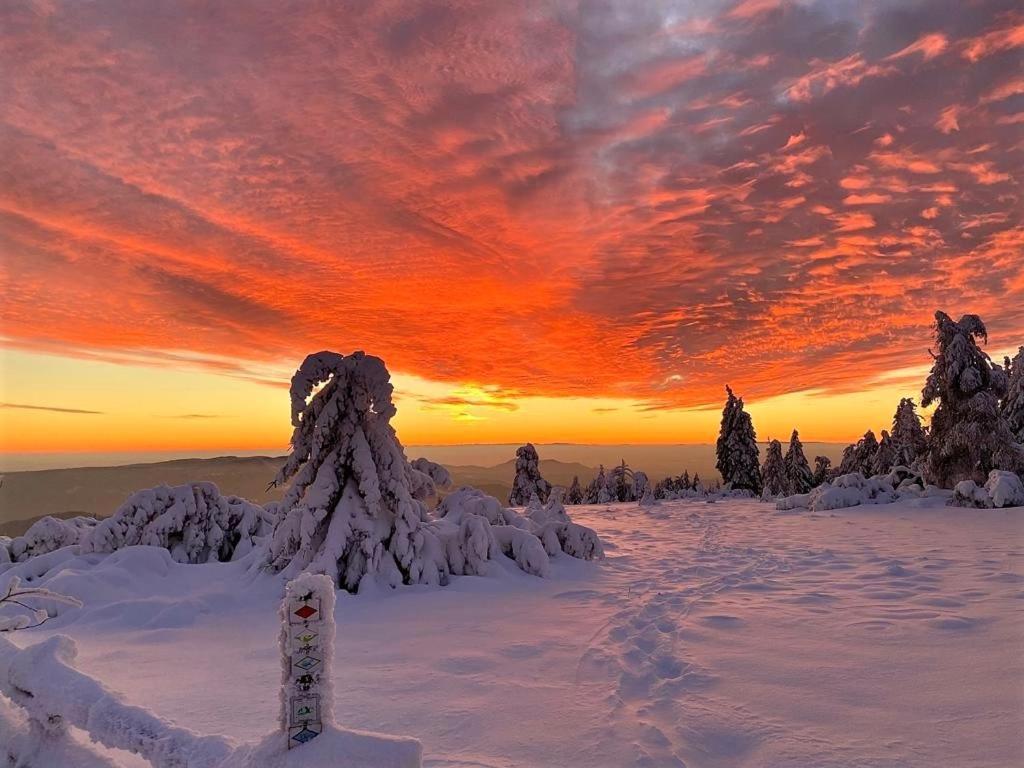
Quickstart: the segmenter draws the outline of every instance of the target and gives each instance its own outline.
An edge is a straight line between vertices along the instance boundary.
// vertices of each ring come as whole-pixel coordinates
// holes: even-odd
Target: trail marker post
[[[280,641],[282,659],[281,726],[287,737],[288,748],[292,749],[312,740],[322,733],[325,725],[333,725],[333,689],[331,675],[335,626],[333,615],[335,598],[334,583],[325,575],[303,574],[287,584],[280,611],[282,623]]]

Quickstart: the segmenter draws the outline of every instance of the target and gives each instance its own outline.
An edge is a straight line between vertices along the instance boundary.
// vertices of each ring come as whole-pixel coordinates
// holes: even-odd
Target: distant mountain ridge
[[[32,521],[46,515],[103,517],[112,514],[132,492],[162,484],[177,485],[194,481],[211,481],[224,493],[238,495],[261,505],[281,498],[283,490],[266,488],[286,458],[282,456],[223,456],[212,458],[186,458],[135,464],[7,472],[0,487],[0,535],[20,535]],[[686,470],[707,480],[716,479],[714,445],[704,444],[656,445],[612,445],[538,444],[541,474],[552,484],[568,486],[576,475],[585,486],[596,474],[598,465],[612,466],[624,458],[633,469],[645,471],[653,482]],[[406,446],[408,458],[425,456],[444,465],[451,473],[454,486],[472,485],[506,502],[515,472],[514,445]],[[830,443],[805,443],[805,452],[811,460],[817,454],[827,455],[836,463],[844,446]],[[483,463],[503,457],[508,457],[490,467]],[[466,463],[466,459],[476,458],[482,463]]]

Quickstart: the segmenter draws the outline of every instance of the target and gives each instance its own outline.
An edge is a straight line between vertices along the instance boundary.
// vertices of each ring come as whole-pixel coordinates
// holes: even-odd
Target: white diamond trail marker
[[[333,656],[335,587],[330,577],[323,575],[303,574],[287,584],[280,610],[281,619],[280,646],[282,658],[282,678],[280,724],[286,736],[289,749],[300,746],[322,734],[325,724],[333,725],[333,689],[331,675]]]

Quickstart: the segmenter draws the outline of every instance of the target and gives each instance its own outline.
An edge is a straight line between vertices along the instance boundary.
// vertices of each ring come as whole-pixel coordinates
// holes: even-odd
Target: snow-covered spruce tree
[[[691,488],[694,492],[698,493],[703,494],[705,489],[704,485],[700,478],[699,473],[695,473],[693,477]]]
[[[817,487],[830,479],[832,470],[831,460],[829,457],[820,455],[815,457],[815,465],[812,477],[812,487]]]
[[[947,488],[967,479],[983,484],[993,468],[1024,474],[1024,448],[1017,442],[1008,422],[1000,410],[999,400],[1007,394],[1008,383],[1004,368],[992,364],[989,357],[978,345],[979,338],[987,343],[987,330],[978,315],[965,315],[956,322],[939,310],[935,314],[935,334],[938,351],[933,354],[933,365],[922,393],[922,404],[926,407],[934,403],[938,404],[932,417],[927,451],[923,464],[926,479],[933,484]]]
[[[787,482],[786,469],[780,441],[772,439],[769,443],[761,473],[763,485],[763,497],[769,498],[787,494]]]
[[[635,500],[639,500],[652,488],[648,477],[646,473],[638,470],[633,474],[633,496]]]
[[[585,493],[585,503],[589,504],[606,503],[610,501],[610,495],[608,491],[608,480],[602,463],[599,467],[598,473],[593,480],[589,483]]]
[[[868,430],[862,438],[845,449],[836,476],[858,472],[866,477],[870,477],[875,455],[878,449],[878,442],[872,430]]]
[[[785,474],[787,487],[786,494],[789,495],[808,492],[813,486],[813,475],[803,450],[802,443],[799,438],[798,432],[795,428],[792,433],[788,449],[784,459]]]
[[[423,524],[427,509],[414,492],[422,487],[422,479],[415,476],[390,421],[395,412],[389,373],[381,360],[360,351],[347,356],[327,351],[308,356],[293,376],[290,390],[293,431],[290,454],[272,483],[277,486],[292,481],[279,507],[279,516],[268,546],[266,565],[292,579],[303,571],[328,574],[339,587],[355,592],[365,577],[390,586],[406,583],[443,583],[449,570],[442,541]]]
[[[1005,366],[1007,377],[1007,389],[1005,397],[1001,401],[1000,410],[1016,439],[1020,443],[1024,443],[1024,346],[1022,346],[1015,357],[1011,360],[1007,359]]]
[[[172,487],[164,485],[135,492],[110,517],[100,521],[82,541],[83,552],[109,553],[131,545],[148,545],[166,548],[176,562],[195,564],[238,559],[252,551],[260,538],[269,533],[272,522],[263,508],[237,496],[223,496],[215,484],[208,482],[196,482]]]
[[[412,467],[390,422],[396,411],[388,371],[381,360],[358,351],[349,356],[324,351],[306,358],[291,381],[292,451],[273,483],[292,482],[279,506],[279,515],[265,554],[266,568],[292,578],[302,572],[325,573],[340,587],[353,592],[372,583],[391,587],[404,583],[446,584],[451,574],[482,574],[488,561],[505,554],[526,572],[545,575],[549,556],[557,551],[581,558],[601,557],[601,542],[593,531],[560,518],[565,508],[543,507],[546,519],[543,526],[502,507],[499,501],[473,488],[462,488],[446,496],[431,519],[422,498],[445,477],[426,461]]]
[[[735,396],[731,388],[726,386],[727,400],[723,410],[720,432],[716,446],[716,466],[727,486],[733,489],[744,489],[758,495],[761,491],[762,485],[756,434],[749,414],[745,412],[742,399]]]
[[[898,447],[888,431],[882,430],[881,434],[882,438],[879,442],[878,447],[872,460],[871,472],[865,476],[886,475],[899,463],[899,454]]]
[[[574,476],[572,483],[567,492],[565,502],[570,505],[581,505],[584,501],[583,491],[580,485],[578,476]]]
[[[537,495],[541,502],[545,502],[550,494],[551,486],[539,473],[539,457],[535,448],[530,442],[516,450],[516,471],[509,499],[509,504],[514,507],[527,505],[533,493]]]
[[[910,468],[925,452],[927,448],[927,437],[916,411],[916,406],[912,398],[902,398],[893,417],[893,428],[891,434],[891,438],[894,445],[896,454],[894,466],[904,466]]]
[[[634,474],[632,469],[627,464],[623,458],[620,464],[613,468],[609,474],[608,481],[609,492],[612,498],[611,500],[622,502],[635,500],[634,491]]]

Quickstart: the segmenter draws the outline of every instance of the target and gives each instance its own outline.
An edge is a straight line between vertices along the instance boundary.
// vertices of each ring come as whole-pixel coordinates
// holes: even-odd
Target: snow
[[[647,508],[634,503],[573,507],[573,519],[594,529],[605,544],[604,561],[549,557],[550,579],[537,579],[499,560],[485,576],[454,577],[447,587],[416,585],[358,595],[337,592],[334,718],[345,728],[406,734],[421,741],[427,768],[688,766],[692,768],[931,768],[937,765],[975,768],[1024,764],[1024,660],[1019,651],[1024,633],[1024,509],[964,509],[945,506],[946,498],[924,496],[821,513],[732,498],[669,501]],[[3,635],[22,647],[65,633],[78,645],[74,667],[179,728],[258,746],[278,723],[278,612],[282,578],[250,568],[249,560],[183,565],[157,547],[128,547],[105,557],[63,549],[14,566],[1,575],[34,573],[31,584],[82,598],[85,607],[66,609],[41,628]],[[333,750],[360,737],[327,733],[288,756],[273,738],[219,768],[339,765]],[[403,747],[374,741],[379,750],[345,765],[382,766]],[[122,752],[112,752],[94,765],[139,766]],[[0,728],[18,719],[0,696]]]
[[[977,486],[973,480],[964,480],[957,484],[954,490],[952,503],[959,506],[984,508],[1024,506],[1024,483],[1015,473],[992,469],[984,486]]]

